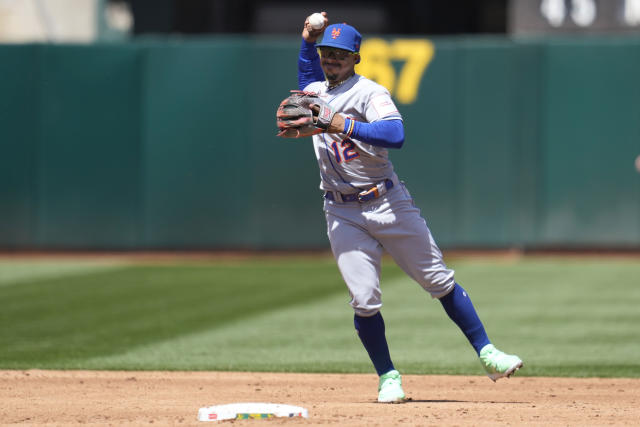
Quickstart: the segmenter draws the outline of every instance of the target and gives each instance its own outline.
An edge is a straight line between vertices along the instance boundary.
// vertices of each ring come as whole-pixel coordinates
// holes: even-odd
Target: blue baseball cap
[[[341,23],[339,24],[333,24],[326,27],[323,38],[321,43],[316,44],[317,47],[332,47],[346,50],[352,52],[359,53],[362,36],[355,28],[345,23]]]

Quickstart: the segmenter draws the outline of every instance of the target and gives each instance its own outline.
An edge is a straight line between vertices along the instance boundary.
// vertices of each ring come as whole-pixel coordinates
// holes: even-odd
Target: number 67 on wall
[[[423,75],[434,54],[434,44],[425,39],[396,39],[390,42],[377,38],[370,38],[363,41],[360,52],[362,58],[361,63],[356,66],[356,72],[386,87],[399,103],[408,104],[415,102]],[[397,76],[392,61],[405,61]]]

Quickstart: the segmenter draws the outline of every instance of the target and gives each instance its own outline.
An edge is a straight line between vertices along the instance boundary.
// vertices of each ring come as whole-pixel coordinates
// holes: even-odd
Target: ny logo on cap
[[[335,39],[340,36],[341,29],[339,28],[334,28],[332,29],[332,33],[331,35],[333,39]]]

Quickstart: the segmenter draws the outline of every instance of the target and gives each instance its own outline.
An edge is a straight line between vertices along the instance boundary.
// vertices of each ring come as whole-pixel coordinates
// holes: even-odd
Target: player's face
[[[346,79],[354,73],[354,67],[360,55],[341,49],[325,47],[322,47],[318,49],[321,60],[321,65],[326,77],[329,82],[339,82]]]

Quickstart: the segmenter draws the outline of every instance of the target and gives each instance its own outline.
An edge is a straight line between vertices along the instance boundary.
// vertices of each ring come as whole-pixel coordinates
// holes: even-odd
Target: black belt
[[[377,198],[383,195],[394,186],[393,181],[389,179],[385,179],[385,180],[370,188],[357,193],[345,194],[335,191],[325,191],[324,198],[328,200],[342,202],[366,202]]]

